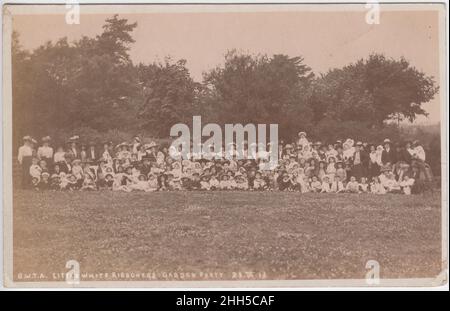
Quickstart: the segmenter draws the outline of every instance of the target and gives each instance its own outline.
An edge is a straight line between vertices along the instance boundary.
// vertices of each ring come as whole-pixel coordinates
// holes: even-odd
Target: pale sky
[[[301,7],[295,11],[247,12],[158,13],[154,12],[120,14],[120,17],[139,24],[132,34],[136,42],[132,45],[130,53],[133,61],[147,63],[170,56],[174,59],[183,58],[187,60],[187,66],[195,80],[201,81],[203,72],[223,63],[224,55],[228,50],[235,49],[246,52],[272,55],[278,53],[304,57],[304,61],[316,74],[323,73],[332,68],[341,67],[375,52],[397,59],[403,55],[414,66],[439,81],[439,28],[438,11],[413,10],[409,11],[391,11],[381,10],[380,24],[370,25],[365,22],[366,10],[352,12],[340,10],[332,12],[302,11]],[[22,45],[28,49],[34,49],[45,42],[67,36],[70,41],[80,38],[82,35],[91,36],[101,33],[104,20],[113,14],[90,14],[82,12],[79,25],[66,25],[64,13],[48,15],[13,15],[13,29],[19,32]],[[430,114],[429,118],[421,118],[419,122],[432,123],[440,121],[439,93],[434,100],[423,106]]]

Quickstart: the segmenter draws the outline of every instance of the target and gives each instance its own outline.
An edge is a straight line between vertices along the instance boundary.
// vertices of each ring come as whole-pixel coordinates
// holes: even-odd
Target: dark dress
[[[25,189],[29,189],[31,186],[31,179],[29,171],[30,167],[32,163],[32,156],[24,156],[22,159],[22,188]]]

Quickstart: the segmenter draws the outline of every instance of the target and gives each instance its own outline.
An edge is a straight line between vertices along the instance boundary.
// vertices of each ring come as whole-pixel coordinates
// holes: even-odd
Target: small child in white
[[[324,175],[322,179],[321,191],[319,192],[323,193],[327,193],[331,192],[330,181],[330,179],[328,175]]]
[[[235,174],[236,188],[236,189],[241,190],[248,190],[248,182],[246,178],[239,172]]]
[[[76,177],[77,181],[82,180],[83,178],[83,168],[81,165],[81,160],[77,159],[76,159],[72,162],[72,168],[71,173]]]
[[[87,174],[84,176],[83,183],[81,189],[82,190],[96,190],[97,188],[94,179],[91,174]]]
[[[319,181],[317,176],[313,176],[312,179],[310,187],[311,187],[312,192],[317,192],[315,193],[321,192],[322,188],[322,183]]]
[[[359,192],[362,193],[367,193],[369,190],[369,185],[367,181],[367,178],[365,177],[361,177],[361,182],[359,184]]]
[[[229,176],[227,174],[223,174],[220,181],[219,186],[220,189],[223,190],[231,190],[231,184],[229,180]]]
[[[305,175],[300,175],[302,178],[298,181],[300,181],[300,185],[301,193],[307,193],[311,191],[310,183],[309,181],[309,177]]]
[[[228,175],[229,177],[229,182],[228,180],[229,186],[229,188],[232,189],[236,189],[237,185],[235,180],[233,176],[232,177],[232,173],[230,170]]]
[[[148,182],[148,189],[147,187],[146,192],[150,192],[157,191],[158,189],[158,183],[157,176],[155,174],[151,173],[148,174],[148,179],[147,184]]]
[[[399,184],[395,179],[394,173],[390,172],[387,177],[384,181],[383,185],[387,190],[390,193],[401,193],[401,188]]]
[[[202,175],[200,181],[201,190],[210,190],[211,186],[210,187],[209,179],[207,175]]]
[[[349,181],[346,186],[346,191],[350,193],[358,193],[359,191],[359,183],[357,181],[355,176],[351,176]]]
[[[210,190],[215,190],[219,189],[220,183],[216,176],[214,175],[213,174],[210,178],[209,182],[210,188]]]
[[[371,193],[376,194],[384,194],[386,193],[386,189],[384,187],[381,183],[378,176],[377,178],[375,175],[375,178],[374,176],[370,185],[370,189]]]
[[[132,190],[141,191],[147,191],[149,187],[149,185],[146,176],[142,174],[140,174],[136,180],[130,185],[130,187]]]
[[[32,164],[29,169],[29,173],[32,179],[35,178],[39,181],[41,176],[42,170],[42,168],[38,165],[39,159],[35,157],[33,157],[32,160]]]
[[[331,192],[336,193],[341,193],[345,191],[345,188],[341,180],[341,177],[337,175],[336,175],[334,179],[334,181],[331,185]]]

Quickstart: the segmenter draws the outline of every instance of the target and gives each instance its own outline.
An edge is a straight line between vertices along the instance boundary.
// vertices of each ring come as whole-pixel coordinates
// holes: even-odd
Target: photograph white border
[[[8,276],[13,276],[12,219],[12,134],[11,54],[10,54],[12,26],[10,13],[19,14],[30,14],[30,6],[3,7],[2,56],[2,100],[3,104],[2,115],[3,124],[2,129],[3,144],[2,158],[3,162],[2,171],[3,177],[2,181],[3,189],[2,207],[3,213],[3,240],[3,285],[12,288],[112,288],[162,288],[189,289],[193,288],[210,290],[224,288],[235,290],[271,289],[272,290],[321,289],[325,287],[362,289],[375,288],[417,288],[421,287],[448,288],[448,61],[448,7],[446,2],[394,1],[384,1],[379,3],[384,10],[383,5],[390,3],[388,10],[405,9],[405,3],[429,5],[431,9],[445,5],[445,11],[439,9],[439,26],[440,64],[447,64],[441,67],[439,82],[440,87],[441,123],[442,176],[441,180],[442,200],[442,273],[436,278],[400,279],[381,279],[378,285],[368,285],[365,279],[303,280],[290,280],[272,281],[268,280],[248,281],[82,281],[77,285],[70,285],[64,282],[14,282]],[[77,1],[81,4],[99,3],[103,5],[82,6],[82,14],[109,13],[116,13],[119,8],[121,13],[145,12],[161,12],[161,10],[186,12],[197,11],[201,4],[209,4],[201,11],[217,12],[219,6],[227,11],[242,10],[260,11],[264,10],[290,10],[301,5],[301,11],[319,9],[316,5],[302,4],[302,1],[283,1],[284,3],[291,2],[293,4],[272,4],[277,1],[258,1],[259,5],[254,1],[249,1],[249,5],[243,4],[236,5],[228,4],[224,6],[216,5],[208,5],[219,3],[212,1],[200,1],[193,6],[186,4],[181,6],[152,4],[143,6],[138,4],[117,6],[116,3],[124,3],[128,1]],[[336,3],[320,6],[321,11],[349,10],[354,5],[342,5],[337,1],[318,1],[318,3]],[[48,14],[48,5],[43,5],[33,6],[33,14]],[[8,1],[8,4],[23,3],[46,3],[46,1]],[[102,4],[113,4],[114,8],[108,9]],[[66,4],[68,1],[54,1],[55,4]],[[133,1],[132,3],[149,3],[149,1]],[[58,9],[66,10],[64,5],[57,5]],[[363,9],[360,2],[354,7]],[[174,3],[182,4],[189,1],[179,1]]]

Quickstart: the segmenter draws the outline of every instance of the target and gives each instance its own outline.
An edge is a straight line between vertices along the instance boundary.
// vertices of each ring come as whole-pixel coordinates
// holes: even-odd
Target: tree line
[[[193,115],[202,115],[202,122],[227,123],[278,123],[281,139],[292,139],[301,129],[314,136],[332,139],[348,136],[369,140],[383,132],[394,135],[396,127],[390,121],[415,120],[419,115],[428,115],[421,105],[433,99],[439,90],[433,78],[418,70],[405,59],[392,59],[380,54],[372,54],[342,68],[331,69],[324,74],[315,75],[301,56],[275,55],[252,55],[231,50],[225,56],[223,64],[203,74],[203,80],[199,83],[192,78],[184,60],[175,60],[168,58],[161,62],[133,64],[128,51],[134,42],[132,34],[137,25],[116,15],[105,20],[102,33],[94,37],[84,37],[70,43],[65,37],[55,42],[47,42],[32,51],[27,51],[20,45],[20,34],[13,32],[12,45],[13,137],[15,141],[30,133],[38,137],[59,131],[74,132],[86,129],[101,134],[113,130],[147,134],[153,137],[168,137],[171,126],[177,123],[191,124]]]

